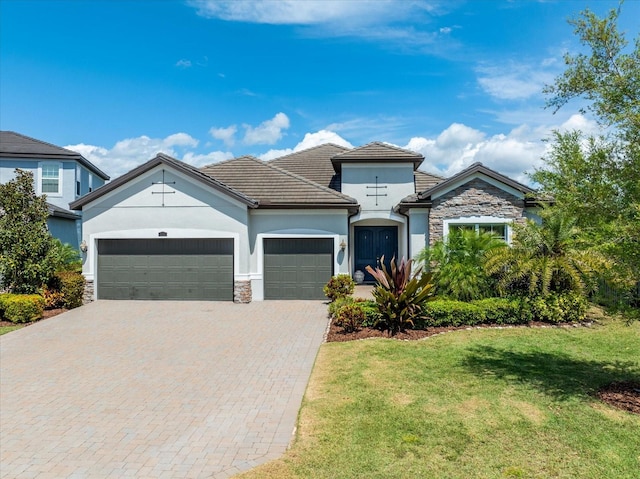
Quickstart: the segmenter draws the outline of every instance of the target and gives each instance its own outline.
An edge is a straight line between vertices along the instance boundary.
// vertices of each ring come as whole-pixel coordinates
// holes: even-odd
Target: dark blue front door
[[[398,232],[396,226],[354,226],[355,244],[355,252],[354,271],[360,270],[365,273],[365,282],[375,282],[374,278],[364,269],[369,265],[375,268],[380,266],[380,261],[383,255],[385,264],[388,270],[392,257],[397,256],[398,242]]]

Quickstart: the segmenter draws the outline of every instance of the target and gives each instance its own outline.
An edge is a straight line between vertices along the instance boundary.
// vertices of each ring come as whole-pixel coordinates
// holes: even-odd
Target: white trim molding
[[[512,227],[513,219],[500,217],[488,216],[471,216],[469,217],[461,217],[445,219],[443,221],[443,238],[446,239],[449,233],[450,225],[469,224],[473,224],[477,226],[485,224],[496,224],[505,225],[506,228],[505,233],[507,244],[511,244],[512,236]]]

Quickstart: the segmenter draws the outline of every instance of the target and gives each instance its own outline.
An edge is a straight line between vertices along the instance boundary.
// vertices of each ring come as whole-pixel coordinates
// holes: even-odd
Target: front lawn
[[[21,324],[16,324],[18,325],[11,324],[13,325],[3,326],[5,325],[0,325],[0,335],[2,335],[8,333],[17,329],[19,329],[25,325]]]
[[[592,327],[488,329],[452,332],[420,341],[401,341],[386,339],[324,344],[321,348],[300,414],[296,440],[284,457],[239,476],[244,479],[255,478],[544,478],[637,478],[640,470],[640,417],[602,403],[595,395],[599,388],[614,381],[640,381],[640,321],[630,326],[610,321]]]

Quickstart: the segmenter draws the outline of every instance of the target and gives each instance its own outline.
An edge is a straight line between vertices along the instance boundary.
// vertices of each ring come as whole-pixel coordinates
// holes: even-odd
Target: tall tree
[[[15,293],[34,293],[52,276],[54,263],[50,256],[52,251],[53,239],[48,231],[46,221],[48,214],[46,198],[35,194],[32,173],[16,169],[16,178],[0,186],[0,276],[4,287]]]
[[[577,224],[593,245],[616,260],[618,277],[625,279],[631,284],[640,280],[640,36],[634,40],[634,47],[630,49],[624,34],[618,30],[617,24],[621,8],[610,11],[606,18],[600,18],[587,9],[570,22],[587,53],[565,55],[566,71],[543,91],[549,95],[547,105],[557,110],[573,99],[580,98],[586,101],[587,108],[603,127],[609,128],[609,134],[597,136],[585,136],[582,132],[554,133],[550,151],[545,159],[546,166],[532,175],[533,180],[539,183],[544,191],[554,196],[557,206],[577,218]]]

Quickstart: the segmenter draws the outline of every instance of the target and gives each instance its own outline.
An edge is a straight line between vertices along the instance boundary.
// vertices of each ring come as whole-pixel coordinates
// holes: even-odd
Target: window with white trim
[[[58,162],[44,162],[40,164],[40,191],[44,194],[55,194],[53,195],[61,194],[61,164]]]
[[[471,217],[467,218],[459,218],[452,220],[444,220],[444,232],[446,236],[453,229],[473,231],[479,234],[484,233],[490,233],[508,243],[510,243],[511,238],[510,229],[511,220],[493,217]]]
[[[76,165],[76,195],[77,197],[81,196],[81,167],[78,165]]]

